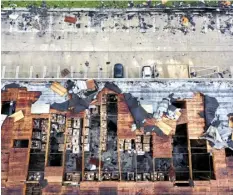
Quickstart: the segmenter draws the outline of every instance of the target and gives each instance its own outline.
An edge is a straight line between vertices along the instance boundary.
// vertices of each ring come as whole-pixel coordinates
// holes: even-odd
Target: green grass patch
[[[72,1],[68,1],[56,0],[58,1],[45,0],[47,4],[48,7],[53,8],[98,8],[102,7],[107,8],[127,8],[128,6],[128,0],[123,1],[121,0],[109,1],[111,0],[103,0],[103,3],[99,0],[92,1],[88,0],[78,1],[76,0]],[[12,5],[16,5],[16,7],[27,7],[31,5],[39,6],[42,4],[42,0],[23,1],[9,1],[3,0],[1,3],[2,8],[7,7],[12,7]],[[179,2],[183,2],[183,4],[189,4],[192,6],[196,6],[201,2],[197,1],[176,1]],[[213,6],[217,6],[218,4],[218,0],[214,1],[210,0],[209,1],[205,1],[206,5]],[[134,0],[134,7],[145,2],[147,2],[147,0],[140,0],[136,1]],[[168,7],[169,7],[173,6],[174,2],[175,1],[169,1],[164,5]],[[152,4],[153,6],[156,4],[161,3],[161,0],[152,0]]]
[[[100,1],[46,1],[47,6],[51,8],[55,7],[60,8],[95,8],[100,6],[101,5]],[[17,5],[17,7],[27,7],[31,5],[40,6],[41,6],[42,2],[42,0],[38,0],[34,1],[2,1],[1,3],[3,7],[11,7],[11,5]]]

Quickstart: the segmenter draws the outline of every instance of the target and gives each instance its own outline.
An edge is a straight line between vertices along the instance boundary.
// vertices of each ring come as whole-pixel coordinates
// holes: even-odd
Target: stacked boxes
[[[72,118],[67,120],[67,131],[66,146],[66,150],[72,150],[72,153],[80,153],[80,139],[81,125],[80,118]]]
[[[102,95],[101,108],[101,138],[100,136],[101,140],[100,142],[101,144],[101,148],[104,152],[106,150],[107,136],[107,106],[106,104],[107,98],[106,94],[104,94]]]

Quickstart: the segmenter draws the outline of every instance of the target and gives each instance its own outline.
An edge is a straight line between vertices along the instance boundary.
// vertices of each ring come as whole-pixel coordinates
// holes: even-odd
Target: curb
[[[232,12],[233,14],[233,6],[232,8],[228,8],[210,7],[203,7],[205,8],[197,7],[190,7],[176,8],[172,8],[166,7],[168,8],[126,8],[118,9],[98,8],[60,8],[62,9],[56,8],[57,9],[53,8],[47,10],[50,12],[123,12],[121,11],[126,12],[182,12],[186,11],[201,12],[209,12],[207,11],[216,12],[225,12],[227,13]],[[13,9],[14,8],[6,8],[0,9],[4,12],[5,11],[12,11],[14,10],[16,12],[28,12],[28,9],[26,8],[19,8],[21,7]]]

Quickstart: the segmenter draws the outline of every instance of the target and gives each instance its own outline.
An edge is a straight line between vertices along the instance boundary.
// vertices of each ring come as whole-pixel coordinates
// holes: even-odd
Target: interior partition
[[[64,149],[65,137],[64,133],[66,128],[66,116],[61,114],[52,114],[51,117],[50,135],[49,142],[48,161],[48,166],[62,166],[63,162],[63,155]]]
[[[190,179],[189,160],[188,145],[187,128],[187,124],[176,125],[176,132],[174,136],[173,137],[173,163],[175,170],[176,177],[176,181],[187,181]]]
[[[38,181],[43,179],[44,178],[45,160],[45,159],[47,144],[48,128],[49,124],[48,119],[45,119],[40,118],[36,119],[33,119],[33,126],[31,143],[30,150],[30,154],[28,172],[28,181]]]
[[[101,134],[106,137],[105,138],[106,146],[102,149],[101,156],[101,177],[100,179],[105,181],[112,180],[119,180],[120,176],[119,169],[118,157],[117,144],[118,144],[117,139],[117,112],[118,108],[117,104],[118,96],[115,94],[107,94],[106,97],[106,131]]]
[[[67,182],[71,182],[78,183],[81,181],[82,165],[82,161],[83,155],[82,157],[81,138],[81,134],[83,126],[83,119],[78,117],[74,118],[68,118],[67,121],[66,138],[65,157],[65,163],[64,167],[65,171],[64,176],[64,181]]]

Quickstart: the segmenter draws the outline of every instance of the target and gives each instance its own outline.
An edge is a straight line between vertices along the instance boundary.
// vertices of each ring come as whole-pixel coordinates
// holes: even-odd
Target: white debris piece
[[[135,131],[137,129],[136,124],[132,124],[131,129],[131,131]]]
[[[163,98],[163,99],[160,103],[158,108],[157,109],[157,110],[154,115],[155,118],[158,119],[162,118],[163,114],[167,112],[168,108],[168,107],[170,103],[169,99]]]
[[[96,170],[96,165],[92,164],[90,170]]]
[[[79,146],[73,146],[73,148],[72,152],[75,154],[80,153],[80,151]]]
[[[142,107],[149,113],[153,113],[153,105],[151,104],[141,104]]]
[[[15,20],[19,17],[19,15],[15,13],[11,14],[9,16],[10,19]]]
[[[35,103],[37,104],[32,104],[31,109],[31,113],[34,114],[46,114],[50,112],[50,104],[45,104]]]
[[[7,115],[1,114],[1,127],[7,117]]]
[[[171,110],[168,109],[166,116],[170,119],[173,120],[177,121],[179,118],[181,114],[180,111],[182,109],[177,108],[175,111]]]
[[[87,88],[86,81],[76,81],[75,84],[78,88],[80,90],[86,90]]]

